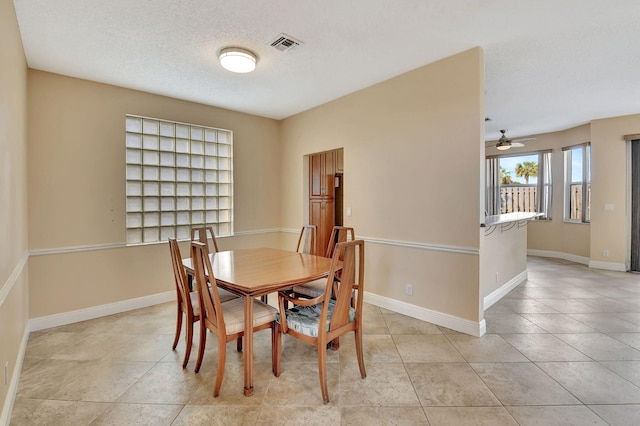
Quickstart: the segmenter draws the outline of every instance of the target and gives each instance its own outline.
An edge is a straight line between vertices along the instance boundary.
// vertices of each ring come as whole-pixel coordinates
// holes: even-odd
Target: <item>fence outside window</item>
[[[500,184],[500,196],[501,214],[519,212],[537,212],[537,185],[517,184],[518,185]]]

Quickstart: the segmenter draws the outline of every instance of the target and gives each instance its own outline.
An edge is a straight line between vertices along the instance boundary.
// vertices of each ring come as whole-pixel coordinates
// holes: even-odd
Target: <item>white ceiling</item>
[[[485,52],[486,115],[493,120],[486,124],[486,139],[498,139],[498,129],[509,129],[508,136],[515,137],[565,129],[599,118],[640,113],[640,0],[393,0],[232,0],[14,0],[27,61],[30,68],[131,88],[277,119],[281,119],[475,46],[481,46]],[[259,57],[257,70],[249,74],[234,74],[222,69],[217,60],[217,51],[228,46],[237,46],[254,51]],[[280,52],[269,45],[282,32],[305,43],[290,52]]]

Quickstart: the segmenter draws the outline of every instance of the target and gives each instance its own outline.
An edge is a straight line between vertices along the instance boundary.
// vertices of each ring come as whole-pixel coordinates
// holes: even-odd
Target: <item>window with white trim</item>
[[[586,143],[579,145],[571,146],[562,148],[564,153],[565,167],[565,221],[571,222],[584,223],[590,222],[590,188],[591,184],[590,173],[590,143]]]
[[[232,132],[228,130],[131,115],[126,115],[126,237],[128,245],[165,241],[169,238],[189,239],[191,227],[212,226],[216,236],[227,236],[233,233]]]
[[[553,185],[551,171],[552,150],[545,150],[527,153],[505,154],[487,157],[485,170],[486,174],[485,201],[485,210],[487,215],[494,215],[518,212],[538,212],[544,215],[537,220],[552,220],[552,191]]]

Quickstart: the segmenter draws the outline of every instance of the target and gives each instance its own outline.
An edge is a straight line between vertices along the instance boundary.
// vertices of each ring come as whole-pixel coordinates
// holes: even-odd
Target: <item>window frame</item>
[[[161,243],[170,238],[189,240],[192,227],[212,226],[217,237],[233,236],[233,132],[226,129],[130,114],[125,114],[125,238],[127,246]]]
[[[502,185],[499,178],[500,166],[500,159],[504,158],[517,157],[537,156],[538,171],[535,200],[537,213],[545,214],[534,219],[547,222],[552,220],[552,207],[551,209],[553,195],[552,191],[553,187],[553,182],[551,166],[551,157],[553,150],[549,149],[543,150],[520,152],[511,152],[503,154],[491,155],[486,157],[485,161],[497,160],[496,180],[493,184],[489,184],[490,176],[491,172],[486,174],[487,186],[485,191],[489,191],[494,188],[495,194],[486,197],[485,208],[487,212],[498,210],[493,214],[502,214],[502,206],[500,188]],[[489,204],[493,204],[492,208]]]
[[[591,169],[591,157],[590,142],[564,147],[562,149],[564,157],[564,203],[563,220],[567,223],[590,224],[590,205]],[[580,218],[571,218],[572,211],[571,196],[573,185],[581,185],[581,211]],[[574,181],[572,176],[573,168],[573,150],[581,150],[582,156],[582,175],[580,181]]]

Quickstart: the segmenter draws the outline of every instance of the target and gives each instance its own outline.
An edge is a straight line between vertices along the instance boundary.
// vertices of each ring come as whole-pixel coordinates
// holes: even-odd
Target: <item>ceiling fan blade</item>
[[[513,142],[510,143],[511,147],[524,147],[525,145],[523,143],[511,141]]]
[[[533,137],[530,137],[526,138],[520,138],[512,139],[511,142],[514,143],[522,143],[530,141],[537,140],[537,138]]]

